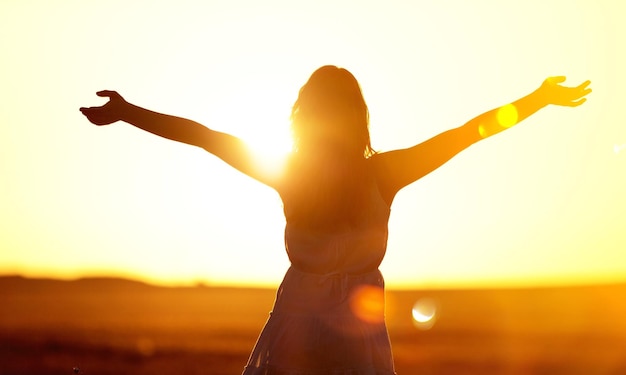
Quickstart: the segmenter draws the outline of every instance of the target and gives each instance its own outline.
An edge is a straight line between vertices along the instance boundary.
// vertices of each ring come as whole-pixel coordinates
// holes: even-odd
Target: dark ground
[[[31,280],[18,277],[0,277],[0,375],[11,374],[19,375],[74,374],[76,366],[85,375],[110,374],[186,374],[240,374],[271,307],[274,296],[274,290],[200,287],[194,288],[162,288],[119,279],[87,279],[75,281]],[[398,375],[422,374],[542,374],[559,375],[626,374],[626,285],[562,288],[483,290],[387,291],[387,318]],[[423,296],[435,299],[438,309],[437,321],[430,330],[415,328],[411,315],[412,305]]]

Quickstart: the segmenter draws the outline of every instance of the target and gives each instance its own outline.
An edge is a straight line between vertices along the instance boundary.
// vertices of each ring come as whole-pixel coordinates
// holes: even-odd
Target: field
[[[274,297],[274,290],[202,287],[162,288],[127,280],[109,279],[88,279],[68,281],[0,277],[0,375],[96,374],[186,374],[240,374],[258,334],[268,316]],[[530,289],[387,291],[387,318],[398,374],[544,374],[557,375],[626,374],[626,284],[582,287]],[[436,319],[431,329],[421,329],[415,325],[411,312],[415,302],[425,298],[432,299],[437,307]]]

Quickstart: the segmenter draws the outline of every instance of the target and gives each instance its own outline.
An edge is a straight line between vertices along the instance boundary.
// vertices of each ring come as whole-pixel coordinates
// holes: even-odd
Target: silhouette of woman
[[[278,289],[273,309],[244,370],[244,375],[314,375],[329,374],[395,375],[391,349],[383,314],[383,278],[378,268],[386,251],[388,222],[392,201],[399,190],[431,172],[472,144],[514,125],[547,105],[579,106],[590,91],[588,81],[576,87],[562,87],[565,77],[548,78],[532,93],[512,103],[485,113],[454,129],[449,130],[411,148],[378,153],[371,148],[368,126],[368,110],[357,81],[347,70],[333,66],[323,66],[314,72],[300,91],[291,113],[294,148],[282,173],[272,173],[258,165],[252,152],[239,138],[209,129],[193,121],[150,111],[128,103],[115,91],[101,91],[96,95],[110,98],[102,107],[80,108],[81,112],[95,125],[104,125],[123,121],[162,137],[200,147],[222,159],[236,169],[275,189],[281,197],[286,218],[285,243],[291,265]]]

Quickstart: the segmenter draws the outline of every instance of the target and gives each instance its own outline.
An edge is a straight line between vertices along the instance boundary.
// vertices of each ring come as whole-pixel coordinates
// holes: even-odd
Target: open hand
[[[113,123],[122,119],[122,114],[126,105],[129,105],[122,97],[122,96],[115,91],[104,90],[96,93],[99,97],[108,97],[109,101],[103,105],[98,107],[88,107],[90,108],[81,107],[80,110],[87,118],[90,122],[96,125],[107,125]]]
[[[590,83],[589,79],[576,87],[566,87],[559,84],[562,83],[566,80],[566,76],[557,76],[555,77],[550,77],[546,79],[538,90],[539,96],[549,104],[574,107],[583,104],[586,100],[585,96],[593,90],[587,87]]]

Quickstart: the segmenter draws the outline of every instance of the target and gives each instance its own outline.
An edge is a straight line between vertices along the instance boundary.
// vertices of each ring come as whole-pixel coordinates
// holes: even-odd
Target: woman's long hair
[[[291,113],[291,127],[294,140],[294,150],[288,166],[289,186],[283,194],[284,207],[288,224],[299,226],[311,230],[343,230],[356,224],[365,207],[364,202],[369,174],[366,165],[366,159],[375,153],[371,146],[369,131],[369,113],[359,85],[354,76],[345,69],[332,66],[323,66],[314,72],[300,91]]]
[[[345,152],[356,152],[361,156],[370,157],[374,152],[371,146],[369,131],[369,111],[362,94],[361,89],[355,77],[345,69],[327,65],[316,70],[299,92],[298,97],[292,108],[291,117],[291,127],[295,150],[309,152],[324,152],[320,148],[340,147]]]

